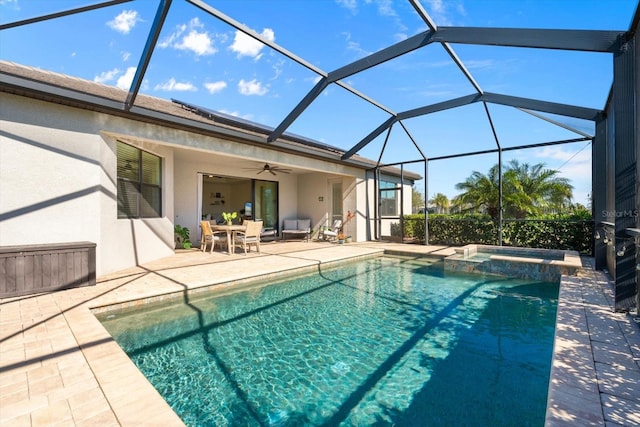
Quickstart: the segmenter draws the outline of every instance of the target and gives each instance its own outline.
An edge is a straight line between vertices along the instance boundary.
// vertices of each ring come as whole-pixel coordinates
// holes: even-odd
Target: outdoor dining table
[[[227,248],[229,254],[233,254],[235,251],[234,239],[232,237],[232,233],[235,231],[245,231],[247,226],[236,224],[229,225],[223,224],[211,224],[212,231],[225,231],[227,236]]]

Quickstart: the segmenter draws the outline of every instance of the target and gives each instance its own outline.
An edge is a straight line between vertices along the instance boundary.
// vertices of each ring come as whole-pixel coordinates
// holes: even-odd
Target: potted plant
[[[237,217],[237,213],[235,212],[229,212],[231,213],[226,212],[222,212],[222,215],[223,219],[227,225],[232,225],[232,220],[236,218]]]
[[[337,235],[338,243],[340,244],[344,244],[346,239],[346,235],[342,233],[340,233]]]
[[[355,217],[355,213],[349,210],[340,230],[338,237],[339,243],[340,241],[340,236],[342,236],[342,240],[347,243],[351,243],[352,239],[352,235],[346,233],[348,233],[348,225],[351,220]]]
[[[183,227],[177,224],[174,227],[175,248],[178,249],[182,248],[186,249],[190,249],[192,246],[192,242],[190,241],[189,230],[187,227]]]

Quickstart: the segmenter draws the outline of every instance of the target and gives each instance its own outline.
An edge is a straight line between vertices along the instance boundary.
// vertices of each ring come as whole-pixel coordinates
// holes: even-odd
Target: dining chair
[[[209,243],[211,246],[210,253],[212,253],[214,249],[216,243],[224,245],[226,241],[225,237],[226,233],[222,231],[213,232],[209,221],[200,221],[201,230],[202,230],[201,244],[201,248],[203,253]]]
[[[247,248],[248,246],[250,251],[250,245],[255,245],[259,254],[260,252],[260,236],[262,228],[263,221],[246,221],[246,229],[243,231],[234,231],[234,240],[235,244],[239,244],[243,247],[245,255],[247,254]]]

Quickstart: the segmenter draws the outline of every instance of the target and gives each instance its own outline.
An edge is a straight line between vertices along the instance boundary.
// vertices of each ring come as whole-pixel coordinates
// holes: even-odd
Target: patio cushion
[[[284,221],[284,225],[283,229],[286,230],[297,230],[297,222],[294,218],[294,220],[289,220],[285,219]]]
[[[299,230],[303,230],[305,231],[310,230],[311,226],[311,220],[309,219],[298,219],[297,222],[297,229]]]

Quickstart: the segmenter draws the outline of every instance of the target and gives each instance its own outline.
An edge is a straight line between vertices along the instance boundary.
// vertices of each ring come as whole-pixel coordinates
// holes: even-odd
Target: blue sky
[[[183,0],[174,0],[142,84],[142,93],[162,98],[174,98],[276,127],[318,81],[318,74],[247,36]],[[208,4],[327,73],[427,29],[408,1],[372,0],[270,0],[205,0]],[[159,2],[153,0],[140,0],[2,31],[0,35],[0,55],[2,59],[129,89]],[[612,80],[612,59],[609,54],[466,45],[450,45],[484,91],[601,109],[605,104]],[[638,0],[422,0],[421,4],[438,26],[506,27],[611,30],[628,30]],[[345,79],[345,83],[393,111],[400,112],[476,92],[440,44],[432,44]],[[287,131],[345,149],[351,148],[390,115],[337,85],[330,85]],[[403,123],[424,154],[431,157],[496,148],[482,103],[408,120]],[[544,163],[572,180],[575,201],[585,204],[590,190],[590,144],[583,142],[536,149],[504,152],[504,162],[514,158],[531,163]],[[581,136],[518,110],[490,104],[489,109],[502,147],[576,138]],[[429,162],[429,196],[439,191],[450,197],[456,196],[455,185],[476,170],[485,173],[497,160],[496,154]],[[0,0],[0,22],[6,23],[93,4],[99,0]],[[395,125],[381,161],[388,163],[419,158],[418,152],[402,127]],[[378,160],[386,132],[358,153]],[[593,123],[560,117],[552,118],[592,135]],[[421,174],[423,166],[408,166]]]

